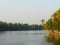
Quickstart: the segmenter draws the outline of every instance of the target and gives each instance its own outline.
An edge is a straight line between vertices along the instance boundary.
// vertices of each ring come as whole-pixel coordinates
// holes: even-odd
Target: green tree
[[[60,31],[60,9],[57,11],[52,15],[53,19],[50,18],[47,22],[46,22],[44,27],[46,28],[44,29],[51,30],[56,30]]]

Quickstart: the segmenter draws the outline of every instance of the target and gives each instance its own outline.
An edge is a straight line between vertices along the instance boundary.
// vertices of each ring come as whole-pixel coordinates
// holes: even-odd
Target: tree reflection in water
[[[51,43],[53,43],[55,45],[60,45],[60,36],[49,35],[45,37],[46,41],[46,42]]]

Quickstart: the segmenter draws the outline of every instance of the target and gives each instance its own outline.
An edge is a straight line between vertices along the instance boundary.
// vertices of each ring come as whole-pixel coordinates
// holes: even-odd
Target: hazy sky
[[[0,0],[0,21],[9,22],[18,22],[22,23],[35,24],[40,24],[40,20],[43,19],[47,20],[48,19],[49,19],[52,14],[57,10],[60,8],[60,0]]]

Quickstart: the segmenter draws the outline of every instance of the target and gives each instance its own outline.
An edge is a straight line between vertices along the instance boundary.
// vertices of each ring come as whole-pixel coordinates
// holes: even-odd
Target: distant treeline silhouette
[[[9,23],[0,21],[0,31],[16,31],[29,30],[42,30],[43,29],[42,25],[32,24],[33,25],[26,24],[14,23]]]

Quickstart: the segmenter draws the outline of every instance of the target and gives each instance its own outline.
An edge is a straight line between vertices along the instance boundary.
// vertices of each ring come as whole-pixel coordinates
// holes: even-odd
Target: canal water
[[[46,40],[46,36],[49,34],[45,31],[40,30],[42,31],[37,30],[39,31],[12,31],[0,32],[0,45],[55,45],[52,43],[48,43]]]

